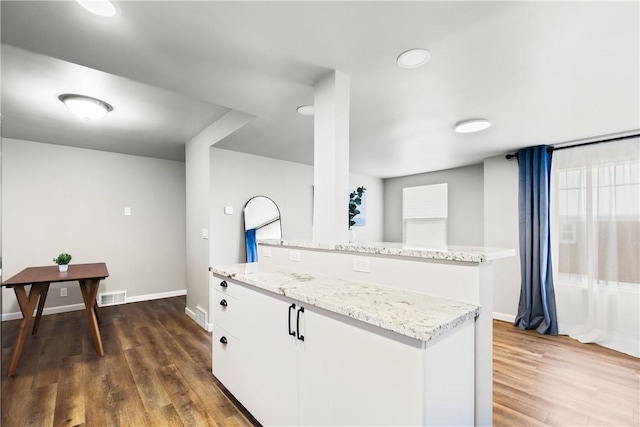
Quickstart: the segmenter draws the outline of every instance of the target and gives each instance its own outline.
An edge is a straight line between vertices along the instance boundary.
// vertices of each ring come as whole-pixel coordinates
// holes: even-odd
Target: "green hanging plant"
[[[349,208],[349,230],[356,223],[354,219],[360,212],[357,208],[362,204],[362,198],[366,189],[366,188],[362,186],[357,188],[357,189],[350,193]]]

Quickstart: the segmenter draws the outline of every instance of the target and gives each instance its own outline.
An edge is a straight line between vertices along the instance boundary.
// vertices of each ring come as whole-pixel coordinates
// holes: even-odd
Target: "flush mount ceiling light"
[[[397,63],[400,67],[409,69],[413,68],[417,68],[423,65],[428,62],[431,56],[430,52],[425,49],[421,49],[412,49],[405,52],[398,56]]]
[[[84,8],[94,14],[105,17],[110,17],[116,15],[116,9],[114,5],[108,0],[77,0],[78,3]]]
[[[314,114],[314,106],[308,105],[298,106],[297,111],[298,113],[305,116],[313,116]]]
[[[68,109],[76,115],[80,117],[88,120],[101,118],[114,109],[110,104],[109,104],[101,100],[83,95],[71,94],[62,94],[57,98],[66,105]]]
[[[455,131],[459,133],[468,133],[477,132],[488,128],[492,125],[488,120],[484,119],[470,119],[472,120],[467,120],[459,122],[455,125]]]

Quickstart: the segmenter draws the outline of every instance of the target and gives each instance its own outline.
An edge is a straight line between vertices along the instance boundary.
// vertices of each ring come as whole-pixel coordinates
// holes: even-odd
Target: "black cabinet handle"
[[[290,336],[295,336],[296,334],[296,332],[291,329],[291,311],[294,310],[295,310],[296,306],[295,304],[291,304],[291,306],[289,306],[288,315],[288,332]]]
[[[226,337],[224,336],[222,336],[219,341],[221,341],[219,342],[226,345],[228,342]]]
[[[223,280],[224,281],[221,281],[219,285],[224,288],[227,288],[228,286],[227,282]]]
[[[304,307],[300,307],[297,312],[296,318],[296,322],[297,338],[299,340],[304,341],[304,337],[301,333],[300,335],[300,324],[299,326],[300,318],[300,314],[304,312]]]
[[[226,307],[228,304],[226,300],[224,299],[222,299],[219,304],[222,306]]]

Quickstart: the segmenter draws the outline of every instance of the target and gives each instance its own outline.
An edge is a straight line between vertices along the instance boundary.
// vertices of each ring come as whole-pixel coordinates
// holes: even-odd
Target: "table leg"
[[[21,355],[28,329],[39,298],[43,291],[43,284],[32,284],[28,297],[23,284],[14,286],[14,291],[16,295],[23,318],[19,330],[12,354],[10,363],[7,375],[12,377],[15,372],[19,360]]]
[[[102,323],[101,322],[99,315],[98,306],[97,301],[94,302],[94,307],[93,307],[95,315],[97,319],[98,323]]]
[[[95,310],[96,298],[100,279],[88,279],[84,280],[80,280],[80,286],[89,322],[94,339],[97,354],[104,357],[104,352],[98,324],[97,311]]]
[[[42,315],[43,309],[46,301],[46,297],[47,297],[50,284],[47,283],[42,284],[38,307],[33,327],[32,334],[33,336],[37,333]]]

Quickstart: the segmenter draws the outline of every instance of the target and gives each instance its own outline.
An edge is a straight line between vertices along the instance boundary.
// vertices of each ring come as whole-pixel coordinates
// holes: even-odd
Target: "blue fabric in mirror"
[[[248,263],[253,262],[258,262],[258,250],[256,238],[256,229],[250,229],[245,232],[246,248],[246,258]]]

